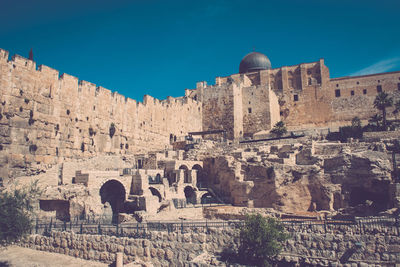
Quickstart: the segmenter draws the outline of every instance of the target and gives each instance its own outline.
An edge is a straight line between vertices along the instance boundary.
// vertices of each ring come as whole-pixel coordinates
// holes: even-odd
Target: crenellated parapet
[[[43,169],[52,164],[72,158],[83,158],[90,157],[100,154],[128,154],[145,152],[151,150],[162,150],[170,146],[170,136],[185,136],[188,132],[202,130],[202,111],[200,102],[185,97],[160,100],[147,95],[140,102],[95,84],[64,73],[60,75],[59,71],[44,65],[36,66],[35,62],[17,55],[13,56],[10,61],[8,51],[0,49],[0,167],[0,177],[5,178],[14,177],[37,170]]]

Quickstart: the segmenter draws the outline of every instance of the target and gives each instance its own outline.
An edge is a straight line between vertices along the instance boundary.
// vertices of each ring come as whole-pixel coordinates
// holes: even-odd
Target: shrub
[[[277,122],[274,126],[271,131],[271,133],[273,133],[279,137],[280,137],[286,133],[287,133],[287,129],[284,122],[282,121],[278,121],[280,122]]]
[[[238,256],[245,261],[260,266],[268,266],[270,258],[279,254],[282,248],[282,243],[288,239],[288,235],[284,231],[284,227],[278,219],[272,218],[266,218],[258,214],[256,215],[247,215],[245,222],[240,231],[240,244]]]
[[[360,128],[361,126],[361,122],[360,118],[356,116],[356,118],[355,116],[352,120],[352,124],[351,127],[356,128]]]
[[[34,200],[40,195],[40,191],[37,186],[37,180],[27,188],[19,189],[15,189],[10,192],[3,189],[0,193],[0,238],[3,242],[7,243],[15,241],[22,237],[24,235],[29,233],[32,228],[32,221],[34,213]]]

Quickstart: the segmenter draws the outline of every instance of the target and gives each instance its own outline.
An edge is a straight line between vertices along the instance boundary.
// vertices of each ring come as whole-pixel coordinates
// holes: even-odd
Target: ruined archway
[[[209,193],[204,194],[201,198],[201,204],[204,204],[217,203],[217,202],[213,196]]]
[[[104,205],[107,201],[111,206],[113,214],[113,222],[115,222],[119,213],[124,211],[124,205],[125,201],[126,191],[123,185],[123,184],[116,180],[110,180],[105,183],[104,183],[100,189],[100,191],[101,201]]]
[[[194,166],[193,164],[192,170],[196,170],[197,172],[197,178],[196,187],[199,188],[205,188],[207,187],[206,182],[204,176],[203,169],[199,164],[195,164]]]
[[[184,170],[184,183],[189,183],[192,181],[189,181],[189,170],[187,166],[186,165],[182,165],[178,168],[181,170]]]
[[[149,189],[154,196],[158,197],[159,202],[163,201],[162,200],[162,197],[160,193],[157,189],[153,187],[149,187]]]
[[[196,193],[193,187],[189,186],[186,186],[184,189],[185,196],[186,200],[186,203],[196,204]]]

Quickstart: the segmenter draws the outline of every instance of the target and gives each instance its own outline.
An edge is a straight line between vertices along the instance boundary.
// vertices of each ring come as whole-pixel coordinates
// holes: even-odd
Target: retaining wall
[[[124,262],[128,263],[137,259],[151,262],[156,266],[186,266],[192,263],[195,258],[205,252],[215,255],[226,249],[236,249],[239,243],[237,228],[232,227],[220,228],[200,227],[198,228],[187,228],[183,231],[152,231],[140,236],[140,238],[128,237],[119,237],[104,235],[76,234],[72,232],[52,231],[48,236],[38,235],[32,235],[21,241],[22,246],[40,250],[64,254],[86,259],[110,263],[114,261],[116,252],[124,252]],[[286,228],[291,238],[285,244],[282,253],[275,259],[288,265],[307,264],[326,266],[339,265],[339,260],[345,252],[354,247],[356,242],[360,242],[363,246],[353,254],[348,262],[352,266],[366,266],[370,265],[387,266],[393,266],[400,261],[400,241],[399,228],[395,226],[369,225],[303,225],[299,224],[293,225],[288,224]],[[207,262],[196,266],[210,266],[217,262]]]

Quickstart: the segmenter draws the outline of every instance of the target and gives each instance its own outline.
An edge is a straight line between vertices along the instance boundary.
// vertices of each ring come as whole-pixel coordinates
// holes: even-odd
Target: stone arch
[[[183,165],[180,165],[179,169],[184,170],[184,183],[190,183],[189,178],[189,169],[186,165],[182,164]]]
[[[216,201],[214,197],[209,193],[204,194],[201,198],[201,204],[217,203],[216,202]]]
[[[160,193],[157,189],[153,187],[149,187],[150,192],[151,190],[152,195],[157,196],[160,203],[162,201],[162,197]]]
[[[195,164],[194,166],[193,164],[192,170],[197,170],[197,178],[196,187],[199,188],[204,188],[206,187],[206,183],[204,175],[203,169],[199,164]]]
[[[111,206],[113,214],[113,221],[116,221],[117,217],[119,213],[124,211],[124,208],[126,192],[124,185],[120,182],[116,180],[112,179],[113,180],[109,180],[102,185],[100,189],[100,195],[102,204],[105,204],[107,201]]]
[[[186,200],[187,203],[196,204],[196,192],[194,188],[190,186],[186,186],[184,189],[184,192]]]

